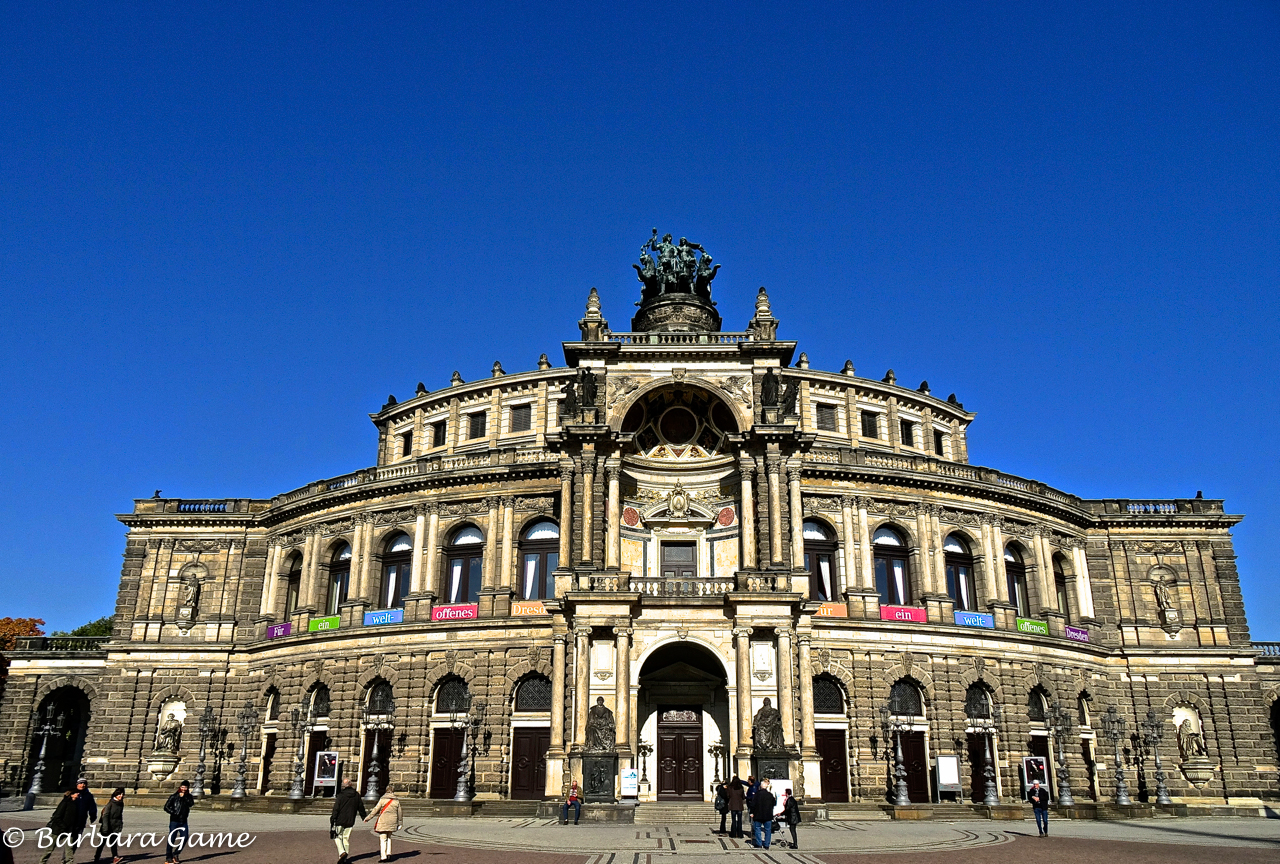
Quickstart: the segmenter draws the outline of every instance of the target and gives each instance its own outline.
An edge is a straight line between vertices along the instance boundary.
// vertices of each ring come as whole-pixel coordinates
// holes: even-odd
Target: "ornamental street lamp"
[[[653,750],[652,745],[643,741],[637,745],[637,752],[641,760],[641,764],[642,768],[641,772],[640,783],[648,784],[647,771],[647,757],[652,754]]]
[[[199,720],[198,730],[200,741],[198,760],[194,783],[190,791],[193,797],[197,798],[204,797],[206,793],[204,783],[206,767],[207,743],[215,733],[216,716],[212,707],[207,705]]]
[[[246,762],[250,737],[258,726],[259,713],[252,700],[246,700],[245,704],[237,716],[239,730],[241,742],[241,752],[237,772],[237,777],[230,798],[235,799],[243,799],[246,795]]]
[[[714,784],[717,785],[721,782],[720,777],[720,771],[721,763],[726,752],[725,746],[718,742],[709,746],[708,753],[712,756],[715,766],[715,771]]]
[[[292,800],[300,800],[304,798],[304,782],[306,734],[310,728],[310,717],[303,707],[299,706],[291,711],[289,723],[295,736],[298,740],[298,747],[295,755],[294,772],[294,778],[288,798]]]
[[[1159,747],[1163,737],[1164,725],[1153,709],[1149,709],[1145,720],[1142,724],[1144,742],[1154,755],[1157,785],[1157,804],[1163,805],[1172,804],[1166,784],[1166,776],[1163,770],[1160,756]]]
[[[1002,718],[1002,709],[999,703],[992,703],[991,708],[991,717],[986,725],[987,731],[985,737],[983,774],[984,780],[984,806],[997,806],[999,802],[997,775],[994,752],[994,739],[997,727]]]
[[[24,810],[34,809],[35,797],[43,792],[42,786],[46,767],[45,762],[49,738],[63,733],[65,723],[65,714],[60,712],[54,717],[53,706],[49,705],[44,713],[43,719],[35,734],[42,739],[41,746],[37,761],[33,769],[31,784],[24,803]]]
[[[380,794],[380,786],[378,778],[381,771],[380,760],[380,744],[381,732],[394,728],[394,704],[389,701],[383,701],[379,693],[374,692],[364,709],[364,730],[374,732],[364,799],[370,802],[376,802]]]
[[[1061,701],[1055,700],[1048,712],[1048,719],[1057,745],[1058,757],[1057,761],[1058,803],[1062,806],[1070,807],[1074,806],[1064,748],[1065,739],[1072,735],[1073,725],[1072,712],[1062,706]]]
[[[1102,717],[1103,733],[1106,738],[1112,742],[1115,753],[1114,759],[1115,779],[1115,804],[1120,805],[1130,805],[1131,803],[1123,775],[1120,751],[1121,743],[1126,738],[1126,719],[1118,713],[1116,708],[1113,704]]]
[[[890,706],[886,703],[880,707],[881,724],[887,744],[891,736],[894,742],[894,753],[895,765],[893,773],[896,779],[894,786],[894,806],[905,806],[910,804],[909,794],[906,779],[907,773],[904,763],[901,741],[901,733],[904,729],[904,725],[892,714]]]

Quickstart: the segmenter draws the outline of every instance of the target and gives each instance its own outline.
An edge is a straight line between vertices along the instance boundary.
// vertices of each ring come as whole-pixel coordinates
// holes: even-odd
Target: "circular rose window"
[[[697,420],[693,413],[684,407],[673,407],[662,416],[660,423],[660,431],[664,439],[671,444],[680,445],[692,442],[696,434],[698,425]]]

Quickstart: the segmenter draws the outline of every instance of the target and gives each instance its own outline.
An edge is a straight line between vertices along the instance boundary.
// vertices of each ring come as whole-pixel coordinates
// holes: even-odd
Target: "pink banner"
[[[478,617],[478,604],[455,604],[438,606],[432,609],[431,621],[449,621],[475,619]]]
[[[918,607],[891,606],[881,605],[880,610],[880,620],[927,623],[926,609]]]

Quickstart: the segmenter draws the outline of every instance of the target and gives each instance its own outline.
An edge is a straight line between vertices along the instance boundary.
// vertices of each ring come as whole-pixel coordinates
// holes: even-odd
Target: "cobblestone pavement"
[[[409,819],[396,841],[395,860],[411,864],[666,864],[723,864],[728,858],[782,864],[864,864],[867,854],[911,853],[911,864],[1021,864],[1048,856],[1070,858],[1073,864],[1114,864],[1118,854],[1129,864],[1270,864],[1280,860],[1280,819],[1169,819],[1114,822],[1053,821],[1051,838],[1039,839],[1031,822],[835,822],[807,824],[800,829],[800,851],[778,846],[765,853],[712,834],[710,825],[599,825],[562,826],[542,819],[476,819]],[[328,837],[326,817],[196,812],[191,823],[192,831],[248,833],[256,839],[246,848],[191,848],[183,858],[184,864],[280,864],[335,861],[337,852]],[[0,815],[0,830],[17,827],[27,832],[27,841],[14,850],[15,864],[35,864],[42,853],[32,842],[33,831],[47,821],[51,811]],[[164,833],[168,817],[156,810],[126,810],[127,831]],[[376,862],[376,837],[358,827],[352,838],[352,862]],[[134,845],[126,861],[163,862],[164,847],[144,849]],[[81,848],[75,860],[89,862],[93,853]]]

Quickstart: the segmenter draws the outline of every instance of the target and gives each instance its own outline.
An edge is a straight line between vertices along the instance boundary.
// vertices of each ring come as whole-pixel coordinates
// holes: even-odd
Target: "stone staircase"
[[[712,829],[718,829],[720,816],[711,802],[644,802],[635,806],[634,823],[659,825],[676,824],[699,824],[708,826]]]

